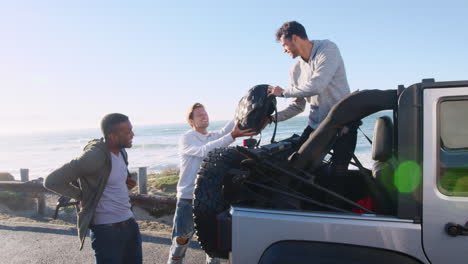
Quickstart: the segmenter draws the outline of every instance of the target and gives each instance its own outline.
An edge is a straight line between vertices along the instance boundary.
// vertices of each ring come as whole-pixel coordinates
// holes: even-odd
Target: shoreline
[[[177,166],[169,166],[159,170],[150,170],[151,166],[146,166],[147,170],[147,176],[148,178],[161,176],[167,176],[168,171],[169,172],[174,172],[176,171],[178,175],[179,167]],[[21,181],[20,170],[22,169],[17,169],[16,172],[12,171],[2,170],[0,170],[0,174],[7,174],[11,175],[14,179],[12,180],[19,182]],[[30,181],[35,180],[39,180],[37,179],[42,178],[44,179],[48,174],[47,175],[37,176],[39,177],[34,177],[34,175],[29,175],[29,179]],[[135,167],[129,166],[129,169],[130,173],[138,173],[138,171],[139,167]],[[28,171],[31,172],[31,170]]]

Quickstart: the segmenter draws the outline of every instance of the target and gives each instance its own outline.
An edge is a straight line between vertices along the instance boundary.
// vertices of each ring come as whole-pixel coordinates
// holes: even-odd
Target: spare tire
[[[231,241],[223,241],[230,239],[230,235],[225,236],[219,234],[220,230],[217,218],[220,214],[229,210],[230,206],[228,202],[224,200],[223,189],[225,182],[225,177],[230,169],[239,169],[241,162],[244,158],[235,148],[220,148],[210,152],[204,160],[198,173],[194,194],[194,227],[200,244],[203,250],[211,257],[224,258],[228,258],[229,254]],[[225,244],[229,244],[227,249]]]

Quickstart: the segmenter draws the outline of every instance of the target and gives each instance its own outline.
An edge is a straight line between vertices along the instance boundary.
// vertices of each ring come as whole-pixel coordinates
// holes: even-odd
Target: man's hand
[[[279,97],[283,97],[284,95],[283,96],[284,89],[278,86],[269,86],[267,92],[268,96],[274,96],[272,95]]]
[[[235,126],[231,132],[231,135],[233,138],[234,139],[238,137],[251,136],[257,135],[259,133],[252,129],[247,129],[243,130],[239,129],[238,124],[238,122],[236,122]]]
[[[131,177],[127,177],[126,181],[127,187],[129,190],[133,189],[136,185],[136,181],[132,178]]]

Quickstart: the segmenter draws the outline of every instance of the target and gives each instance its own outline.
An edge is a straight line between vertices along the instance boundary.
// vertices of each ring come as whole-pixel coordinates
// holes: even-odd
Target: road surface
[[[90,246],[90,240],[88,236],[86,239],[83,250],[79,252],[79,243],[77,235],[76,228],[65,226],[47,224],[6,222],[0,221],[0,263],[5,264],[31,264],[35,263],[42,264],[73,264],[94,263],[93,251]],[[166,263],[171,240],[169,233],[142,232],[143,248],[143,259],[144,263]],[[205,256],[203,252],[195,241],[191,241],[186,258],[185,263],[203,264],[205,260]]]

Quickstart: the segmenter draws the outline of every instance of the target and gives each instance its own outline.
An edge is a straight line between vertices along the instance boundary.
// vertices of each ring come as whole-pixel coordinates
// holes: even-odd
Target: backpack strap
[[[126,151],[124,151],[126,150],[122,148],[120,151],[120,153],[121,153],[125,163],[127,166],[127,176],[130,177],[131,177],[131,175],[128,169],[128,155]]]
[[[275,121],[274,119],[275,126],[271,140],[271,143],[276,143],[275,139],[277,128],[278,120],[277,122],[278,115],[277,108],[275,104]]]
[[[275,117],[274,121],[275,125],[272,137],[270,142],[273,144],[274,143],[278,143],[275,140],[275,139],[277,128],[278,121],[277,120],[278,116],[276,104],[274,107],[275,113]],[[257,147],[258,148],[260,144],[262,138],[262,134],[260,131],[260,138],[257,143],[255,147]]]
[[[120,152],[122,155],[125,163],[128,167],[128,155],[126,151],[122,148],[120,151]]]

